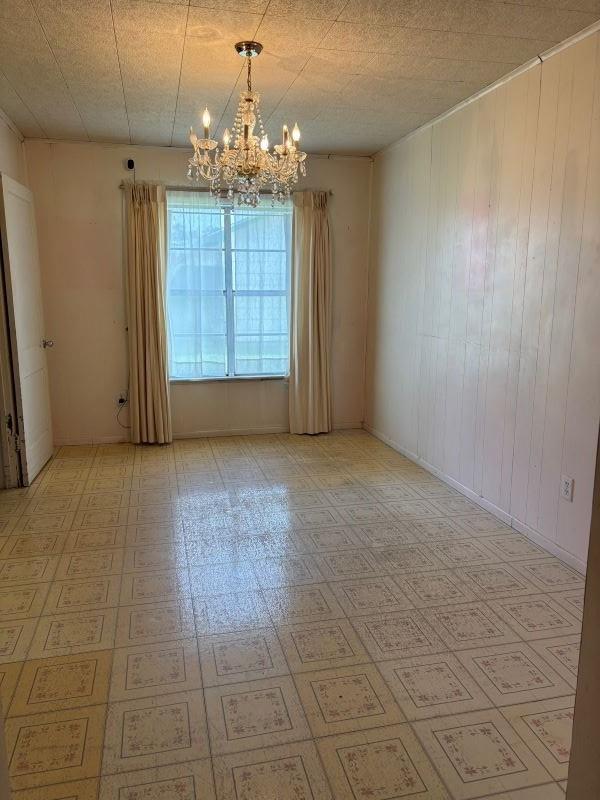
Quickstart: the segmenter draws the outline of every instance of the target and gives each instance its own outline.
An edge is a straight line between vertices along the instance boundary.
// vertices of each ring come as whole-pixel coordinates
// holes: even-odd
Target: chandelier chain
[[[251,58],[247,56],[247,88],[250,93],[252,90],[251,65]]]

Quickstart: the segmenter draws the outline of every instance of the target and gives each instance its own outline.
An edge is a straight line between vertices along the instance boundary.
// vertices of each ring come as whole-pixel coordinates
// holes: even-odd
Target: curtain
[[[165,309],[165,194],[163,186],[136,183],[126,185],[127,229],[127,277],[130,377],[129,400],[132,441],[136,443],[166,443],[172,441],[168,372]]]
[[[330,366],[331,312],[331,244],[326,192],[303,191],[294,194],[292,261],[291,333],[290,352],[289,416],[290,432],[314,434],[331,431],[331,389]]]

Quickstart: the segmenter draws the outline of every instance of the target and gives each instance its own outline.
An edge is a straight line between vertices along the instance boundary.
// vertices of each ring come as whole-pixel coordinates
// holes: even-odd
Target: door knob
[[[54,341],[50,339],[43,339],[42,342],[42,346],[44,349],[48,348],[52,348],[54,345]]]

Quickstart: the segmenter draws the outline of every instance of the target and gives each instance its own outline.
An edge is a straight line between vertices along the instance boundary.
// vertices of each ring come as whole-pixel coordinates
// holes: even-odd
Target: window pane
[[[235,295],[235,372],[240,375],[255,374],[286,374],[288,370],[289,348],[287,296],[245,296]]]
[[[286,292],[288,279],[288,273],[287,252],[233,251],[234,286],[235,290],[280,291]]]
[[[167,286],[170,376],[177,379],[189,379],[227,375],[227,339],[225,287],[224,230],[222,209],[204,205],[197,192],[168,192],[168,269]]]

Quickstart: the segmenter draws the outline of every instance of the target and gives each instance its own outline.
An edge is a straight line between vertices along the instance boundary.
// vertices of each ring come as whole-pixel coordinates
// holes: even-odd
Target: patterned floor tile
[[[88,552],[99,549],[101,550],[113,547],[118,548],[124,547],[126,542],[126,533],[127,529],[124,527],[104,528],[96,530],[71,531],[68,535],[65,547],[65,552]]]
[[[188,573],[187,569],[168,570],[137,574],[124,574],[122,578],[120,600],[121,605],[132,605],[136,604],[178,600],[191,594]]]
[[[456,569],[456,574],[464,584],[468,586],[476,596],[482,599],[489,600],[504,598],[513,598],[517,596],[535,594],[539,591],[533,582],[522,575],[512,566],[508,564],[495,564],[491,565],[472,566]]]
[[[337,800],[375,800],[410,798],[421,800],[450,800],[450,796],[440,781],[427,756],[408,725],[396,725],[362,732],[354,732],[325,738],[318,741],[318,748]]]
[[[186,762],[208,757],[208,740],[202,692],[197,691],[112,703],[108,708],[104,741],[103,774],[110,774]]]
[[[40,615],[51,583],[42,583],[29,586],[25,585],[0,590],[0,624],[12,620],[28,618],[34,618]]]
[[[38,556],[34,557],[11,559],[5,559],[0,562],[0,590],[6,587],[22,585],[23,584],[43,582],[52,580],[58,564],[59,556]]]
[[[562,592],[556,592],[552,593],[552,598],[555,603],[557,603],[581,621],[583,616],[584,596],[584,589],[575,589]]]
[[[24,664],[9,711],[10,717],[64,710],[107,703],[112,657],[112,651],[107,650],[86,654],[28,661]]]
[[[329,669],[295,674],[295,680],[313,735],[320,736],[360,730],[403,722],[404,716],[375,666],[371,664],[362,664],[349,667]]]
[[[142,800],[195,800],[215,800],[211,762],[206,759],[187,763],[107,776],[101,780],[99,800]]]
[[[514,642],[520,639],[501,618],[483,603],[473,603],[427,609],[423,611],[424,616],[445,643],[449,649],[454,650]]]
[[[511,628],[522,638],[526,640],[555,637],[561,635],[576,634],[580,632],[582,622],[553,600],[551,595],[540,594],[519,598],[502,600],[490,602],[489,606],[508,623]]]
[[[242,631],[260,627],[268,627],[272,624],[268,605],[260,592],[254,591],[247,591],[203,597],[194,597],[194,605],[198,634],[215,634]]]
[[[522,642],[513,644],[458,652],[457,656],[496,706],[504,706],[524,700],[537,700],[568,695],[571,691],[571,685],[533,649],[527,644]]]
[[[368,662],[372,660],[349,622],[345,620],[333,620],[328,622],[306,623],[290,626],[278,626],[278,635],[290,668],[293,673],[325,668],[346,666]]]
[[[217,800],[258,800],[258,798],[277,798],[277,800],[333,800],[332,795],[315,746],[312,742],[303,741],[295,743],[215,758],[213,763],[217,796]]]
[[[362,543],[359,537],[351,527],[341,527],[340,526],[318,530],[309,530],[299,533],[297,537],[299,552],[314,553],[352,549],[360,548]]]
[[[443,541],[437,543],[435,547],[435,553],[438,559],[442,561],[445,566],[452,568],[461,567],[467,565],[474,565],[488,564],[500,561],[500,556],[487,547],[484,542],[474,539],[466,539],[445,542]]]
[[[110,684],[110,702],[165,695],[170,693],[196,690],[202,687],[197,641],[193,639],[115,649]]]
[[[250,562],[235,562],[230,564],[218,564],[202,567],[191,567],[190,572],[191,593],[196,597],[238,593],[249,591],[255,591],[259,589],[259,583]]]
[[[101,611],[45,616],[40,618],[29,652],[29,658],[45,658],[109,649],[114,646],[116,622],[116,609],[106,609]]]
[[[574,696],[531,702],[504,708],[501,712],[556,781],[566,779],[568,775],[574,708]]]
[[[545,592],[583,588],[585,584],[585,578],[579,573],[554,558],[546,558],[542,560],[525,562],[516,565],[516,569],[540,588],[540,590]]]
[[[123,607],[118,610],[116,637],[115,643],[117,647],[165,642],[195,637],[196,629],[192,604],[188,598],[178,602],[157,603]]]
[[[62,581],[54,581],[51,585],[43,610],[44,615],[61,613],[73,611],[91,611],[118,606],[121,581],[121,575],[110,575],[104,577],[84,578]]]
[[[269,610],[271,618],[274,624],[287,624],[334,619],[344,617],[343,611],[329,587],[325,584],[312,584],[308,586],[289,587],[284,589],[273,589],[263,590],[263,596]]]
[[[385,522],[380,522],[357,526],[353,528],[354,533],[360,538],[364,546],[369,547],[376,547],[406,545],[415,543],[418,539],[410,524],[411,523]]]
[[[548,782],[550,776],[512,728],[497,710],[487,710],[414,722],[415,731],[442,778],[456,800],[481,797],[487,793],[492,794]]]
[[[326,579],[330,581],[345,580],[351,578],[369,578],[381,576],[384,571],[370,551],[365,549],[338,551],[313,556],[319,569]]]
[[[391,577],[378,577],[374,578],[359,579],[331,582],[330,587],[346,614],[351,617],[372,614],[376,612],[387,613],[404,610],[412,607],[412,603],[400,589]]]
[[[251,563],[260,588],[278,588],[287,586],[317,583],[323,582],[324,578],[318,567],[314,558],[308,554],[283,558],[271,558]]]
[[[0,664],[0,711],[7,717],[9,705],[16,687],[23,664],[23,662],[12,662],[10,663]]]
[[[212,754],[220,755],[263,747],[269,747],[310,738],[310,731],[292,677],[280,676],[250,682],[207,688],[205,694]]]
[[[98,779],[87,779],[89,780],[76,781],[14,792],[12,795],[12,800],[97,800],[98,790]]]
[[[204,686],[220,686],[287,674],[289,671],[284,654],[274,629],[260,629],[200,638],[198,642],[202,669]]]
[[[441,640],[419,611],[412,610],[388,614],[381,614],[353,619],[353,625],[374,660],[378,661],[392,658],[416,656],[441,652],[447,649]]]
[[[37,625],[37,619],[21,619],[8,622],[0,622],[0,664],[23,660],[27,657],[32,639]]]
[[[567,636],[531,642],[531,646],[574,688],[576,684],[578,669],[580,646],[580,635]]]
[[[378,667],[406,717],[409,721],[488,708],[492,705],[490,700],[473,679],[454,655],[448,652],[433,655],[379,662]]]
[[[99,775],[102,755],[102,740],[106,710],[104,706],[90,707],[8,719],[6,723],[6,738],[11,784],[15,790],[93,777]]]
[[[476,596],[467,586],[459,580],[451,570],[440,570],[433,572],[426,572],[398,577],[395,582],[417,608],[423,608],[444,605],[452,603],[463,603],[475,600]]]

